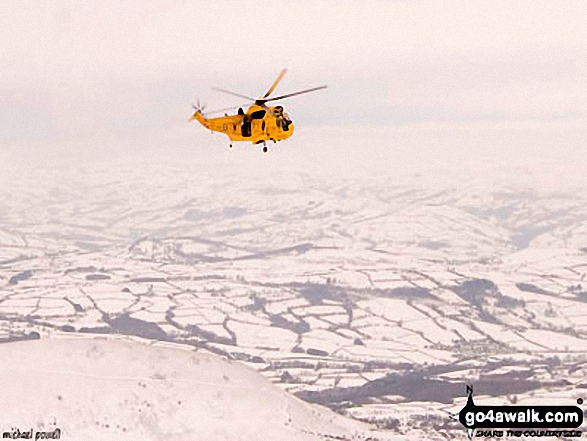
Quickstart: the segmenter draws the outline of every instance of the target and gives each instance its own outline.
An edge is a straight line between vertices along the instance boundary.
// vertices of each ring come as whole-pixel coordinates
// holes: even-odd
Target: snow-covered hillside
[[[365,439],[366,427],[360,423],[351,421],[323,408],[305,403],[282,391],[251,369],[237,362],[231,362],[203,351],[188,350],[177,345],[150,344],[136,339],[79,337],[41,340],[0,345],[0,432],[29,431],[52,434],[58,429],[65,440],[209,440],[230,440],[273,439],[280,440]]]

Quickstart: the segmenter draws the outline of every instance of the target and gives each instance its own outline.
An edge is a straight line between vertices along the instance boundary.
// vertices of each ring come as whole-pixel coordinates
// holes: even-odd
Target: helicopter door
[[[252,128],[251,119],[245,117],[241,126],[241,133],[243,137],[251,137],[252,132]]]

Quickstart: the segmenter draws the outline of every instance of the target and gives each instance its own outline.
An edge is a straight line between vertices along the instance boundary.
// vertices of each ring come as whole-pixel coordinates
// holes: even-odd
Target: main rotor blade
[[[278,76],[267,92],[263,97],[263,99],[267,98],[275,89],[287,71],[287,69],[283,69]]]
[[[238,109],[239,107],[242,108],[249,106],[251,105],[249,104],[242,104],[244,105],[227,107],[225,108],[206,111],[202,112],[207,115],[217,113],[226,112],[226,111]]]
[[[235,96],[252,101],[255,101],[255,98],[253,98],[239,94],[234,92],[219,88],[212,88],[212,90],[218,91],[223,93]]]
[[[290,97],[307,93],[319,90],[325,89],[328,87],[325,85],[321,86],[296,92],[291,93],[272,98],[267,99],[262,101],[270,102],[268,101],[274,101]]]

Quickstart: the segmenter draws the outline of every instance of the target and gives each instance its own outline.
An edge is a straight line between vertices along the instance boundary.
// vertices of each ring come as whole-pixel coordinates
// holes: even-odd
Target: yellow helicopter
[[[230,148],[233,141],[249,141],[255,144],[263,144],[263,152],[267,152],[266,142],[271,141],[275,142],[284,140],[290,137],[293,133],[294,126],[292,121],[282,106],[267,106],[266,103],[327,88],[327,86],[321,86],[270,98],[270,94],[274,91],[285,74],[287,70],[283,69],[266,93],[261,97],[256,99],[220,88],[213,88],[213,90],[239,97],[253,102],[246,112],[240,106],[236,115],[229,115],[225,113],[225,116],[214,118],[206,118],[203,113],[204,108],[199,105],[193,107],[195,112],[189,121],[197,120],[206,128],[216,132],[224,133],[230,138]],[[229,109],[222,109],[214,112],[221,112]]]

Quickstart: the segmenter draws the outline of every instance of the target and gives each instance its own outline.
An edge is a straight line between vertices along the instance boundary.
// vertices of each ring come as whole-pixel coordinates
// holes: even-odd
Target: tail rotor
[[[196,104],[192,104],[192,108],[193,108],[195,112],[199,112],[204,113],[202,112],[206,109],[206,105],[201,103],[199,99],[197,99],[196,102]]]
[[[198,112],[202,114],[206,107],[205,105],[201,104],[200,100],[198,98],[196,101],[196,104],[192,104],[192,109],[193,107],[194,112],[193,116],[188,120],[191,121],[192,121],[196,119],[196,114],[197,116]]]

